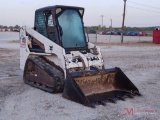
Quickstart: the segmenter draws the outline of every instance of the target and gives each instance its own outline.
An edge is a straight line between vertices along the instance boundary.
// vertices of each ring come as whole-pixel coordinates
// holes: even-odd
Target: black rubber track
[[[63,92],[64,86],[64,76],[62,72],[56,68],[57,67],[53,65],[55,64],[49,64],[46,58],[44,60],[43,57],[29,57],[26,62],[25,68],[24,71],[23,80],[24,78],[24,83],[25,83],[34,87],[42,90],[47,92],[54,93],[58,93]],[[45,78],[44,76],[47,74],[51,79],[52,77],[52,83],[55,83],[53,84],[48,86],[43,84],[44,83],[39,80],[35,80],[37,81],[36,82],[32,79],[28,80],[27,78],[30,76],[32,76],[34,78],[35,75],[32,74],[34,73],[28,72],[29,71],[29,67],[34,67],[40,71],[43,71],[39,74]],[[45,80],[46,83],[47,81],[49,85],[49,81],[48,79],[42,79],[40,80]],[[30,63],[34,66],[29,66],[29,64]],[[45,74],[43,75],[43,72],[45,72]],[[35,73],[36,75],[39,73]],[[35,70],[32,71],[34,72],[37,70],[33,71]],[[36,76],[35,78],[36,79]]]

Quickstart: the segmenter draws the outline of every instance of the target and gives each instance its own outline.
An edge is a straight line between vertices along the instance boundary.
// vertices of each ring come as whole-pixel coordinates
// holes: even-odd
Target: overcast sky
[[[47,6],[56,5],[64,5],[77,6],[84,7],[85,9],[84,20],[85,26],[94,26],[101,25],[101,15],[105,15],[103,19],[104,23],[103,24],[107,27],[109,27],[111,23],[110,19],[112,19],[113,23],[113,27],[120,27],[122,23],[122,18],[124,1],[122,0],[0,0],[0,25],[2,25],[13,26],[17,24],[23,26],[21,25],[33,26],[34,20],[34,13],[36,9]],[[126,16],[125,25],[126,26],[132,26],[130,27],[138,26],[142,27],[147,26],[160,26],[160,0],[127,0]]]

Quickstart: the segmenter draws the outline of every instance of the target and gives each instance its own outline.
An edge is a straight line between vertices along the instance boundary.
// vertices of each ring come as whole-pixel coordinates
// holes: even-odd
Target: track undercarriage
[[[24,76],[24,81],[25,83],[35,87],[51,93],[55,93],[62,92],[64,87],[64,77],[63,73],[54,66],[54,64],[49,64],[49,63],[45,57],[29,57],[27,61],[25,67]]]
[[[138,90],[130,81],[120,69],[121,68],[116,68],[101,70],[80,71],[69,73],[68,71],[67,76],[66,80],[62,71],[62,70],[52,62],[43,56],[35,57],[29,57],[26,62],[24,74],[24,82],[32,86],[51,93],[58,93],[63,92],[63,97],[70,100],[80,103],[86,106],[93,107],[98,104],[103,105],[104,105],[108,102],[116,103],[117,100],[125,100],[125,98],[132,98],[137,95],[141,95],[140,94]]]
[[[106,105],[107,101],[108,102],[116,103],[117,100],[125,100],[125,98],[132,98],[137,95],[141,95],[140,94],[138,90],[130,81],[120,69],[120,68],[105,69],[104,71],[99,70],[81,71],[74,72],[70,73],[68,71],[67,76],[66,80],[62,71],[62,70],[52,62],[43,56],[31,57],[28,58],[25,66],[24,77],[24,82],[32,86],[51,93],[58,93],[63,92],[63,97],[70,100],[80,103],[86,106],[93,107],[98,104],[102,105]]]

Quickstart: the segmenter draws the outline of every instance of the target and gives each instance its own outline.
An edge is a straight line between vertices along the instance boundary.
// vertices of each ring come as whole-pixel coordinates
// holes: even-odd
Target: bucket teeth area
[[[63,93],[63,97],[67,99],[71,100],[89,107],[91,107],[95,108],[97,104],[98,105],[107,105],[107,103],[117,103],[118,101],[119,100],[124,101],[129,98],[133,98],[135,96],[140,96],[139,90],[138,89],[131,81],[122,71],[120,68],[114,68],[112,69],[105,69],[101,71],[95,70],[83,71],[79,71],[77,72],[67,73],[71,76],[67,76],[67,78],[65,82],[65,87]]]
[[[125,101],[125,97],[123,96],[116,96],[118,99],[119,100]]]
[[[106,106],[106,102],[103,100],[98,100],[97,102],[102,105]]]
[[[134,92],[134,94],[133,96],[133,92],[119,91],[112,91],[109,93],[105,93],[97,95],[91,95],[86,97],[89,99],[89,100],[91,104],[91,107],[95,108],[97,104],[98,105],[101,105],[106,106],[108,102],[109,103],[117,103],[118,99],[119,100],[125,101],[127,97],[128,98],[133,98],[135,96],[138,96],[138,92]],[[101,97],[102,95],[103,97],[103,98]],[[105,95],[105,100],[104,98]]]
[[[134,97],[130,94],[126,94],[125,96],[131,98],[132,98]]]
[[[115,98],[108,98],[108,100],[112,103],[116,103],[117,99]]]
[[[137,91],[133,92],[134,94],[138,96],[143,96]]]

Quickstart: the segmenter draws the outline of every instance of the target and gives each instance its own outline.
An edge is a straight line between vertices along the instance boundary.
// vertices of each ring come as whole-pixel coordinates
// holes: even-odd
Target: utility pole
[[[123,43],[123,39],[124,31],[124,23],[125,19],[126,7],[126,1],[128,0],[124,0],[124,8],[123,15],[122,28],[121,39],[121,43]]]
[[[109,43],[110,43],[112,33],[111,35],[111,33],[113,29],[112,28],[112,19],[110,19],[111,23],[110,28],[110,32]]]
[[[103,27],[103,19],[104,15],[99,16],[101,17],[101,27]]]
[[[111,27],[110,31],[112,31],[112,19],[110,19],[111,23]]]

